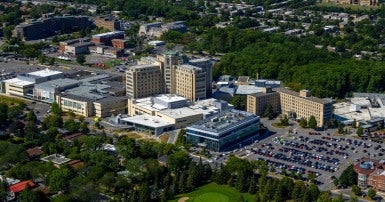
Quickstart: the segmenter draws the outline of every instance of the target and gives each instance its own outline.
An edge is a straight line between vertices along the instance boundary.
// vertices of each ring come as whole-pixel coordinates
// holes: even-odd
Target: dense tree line
[[[213,169],[209,164],[204,164],[200,158],[198,162],[192,160],[186,150],[182,146],[184,141],[182,137],[177,145],[165,144],[133,139],[125,136],[113,138],[104,133],[97,133],[85,129],[82,118],[77,118],[71,113],[66,113],[67,117],[63,120],[63,113],[54,102],[51,107],[51,112],[42,123],[42,127],[33,131],[25,132],[25,136],[18,136],[19,141],[10,138],[6,141],[0,141],[0,170],[4,171],[8,177],[16,178],[22,180],[39,180],[49,187],[50,193],[61,193],[50,199],[47,198],[45,194],[28,189],[20,193],[19,201],[98,201],[103,193],[124,201],[167,201],[175,198],[178,194],[190,192],[203,185],[212,182],[233,187],[242,193],[249,193],[256,196],[256,201],[286,201],[290,200],[303,201],[332,201],[330,192],[320,193],[316,185],[304,183],[302,178],[293,174],[289,176],[300,179],[296,181],[288,177],[277,179],[268,176],[269,167],[265,161],[248,161],[231,155],[225,165],[219,165]],[[68,165],[63,165],[58,168],[50,162],[43,162],[27,159],[24,149],[41,145],[45,155],[60,153],[73,160],[79,160],[84,163],[79,167],[72,167]],[[81,131],[86,135],[70,142],[63,139],[56,128],[63,128],[77,132]],[[24,118],[25,127],[31,129],[37,122],[36,115],[31,111],[27,111]],[[116,152],[103,150],[105,143],[115,143]],[[6,184],[0,184],[0,200],[4,195]],[[158,161],[159,157],[166,157],[162,165]],[[314,179],[309,175],[308,180]]]
[[[364,60],[353,60],[349,58],[345,58],[339,54],[329,52],[325,49],[321,48],[316,48],[311,41],[296,38],[284,37],[279,34],[268,34],[250,30],[241,30],[234,28],[230,28],[220,29],[214,28],[203,36],[202,42],[192,43],[188,45],[186,49],[195,50],[208,50],[212,53],[220,52],[227,53],[216,66],[214,69],[214,79],[221,75],[226,74],[236,76],[247,75],[255,78],[258,72],[259,78],[282,80],[287,86],[291,87],[295,90],[306,88],[311,90],[314,96],[325,97],[337,97],[342,98],[350,95],[351,92],[380,92],[384,91],[384,80],[385,74],[382,61]]]

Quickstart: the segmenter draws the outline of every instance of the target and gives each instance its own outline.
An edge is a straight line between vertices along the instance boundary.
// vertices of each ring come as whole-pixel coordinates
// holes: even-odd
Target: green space
[[[201,187],[200,187],[194,191],[186,194],[182,194],[175,197],[177,198],[171,201],[177,202],[180,198],[185,197],[190,198],[186,201],[193,202],[229,202],[238,201],[240,197],[240,195],[242,195],[244,199],[244,201],[255,201],[255,195],[252,195],[248,193],[241,193],[234,188],[230,187],[226,185],[219,185],[213,182],[213,183],[208,184]]]
[[[119,65],[121,61],[119,60],[111,60],[103,62],[105,66],[105,67],[110,68],[116,65]]]
[[[0,102],[12,106],[16,104],[26,103],[25,102],[25,101],[21,99],[17,98],[9,97],[1,95],[0,96]]]

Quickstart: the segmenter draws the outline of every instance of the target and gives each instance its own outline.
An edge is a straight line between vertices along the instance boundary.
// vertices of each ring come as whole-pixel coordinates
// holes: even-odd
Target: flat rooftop
[[[325,104],[330,103],[332,102],[328,99],[323,99],[311,96],[309,97],[303,97],[299,95],[300,93],[286,88],[280,87],[282,88],[276,88],[276,91],[291,95],[302,99],[308,100],[322,104]]]
[[[129,67],[128,70],[133,69],[141,69],[152,68],[156,67],[159,68],[159,66],[155,64],[139,64],[141,65],[137,65]]]
[[[7,83],[20,86],[25,86],[32,85],[36,82],[27,81],[17,78],[11,78],[13,79],[4,80],[5,83]]]
[[[238,110],[227,110],[229,111],[225,111],[218,114],[197,122],[188,128],[193,128],[212,132],[217,134],[227,130],[228,129],[235,126],[254,119],[259,117],[247,112]]]
[[[172,109],[168,109],[162,110],[158,113],[164,114],[165,115],[176,119],[185,117],[190,116],[202,114],[202,113],[199,109],[195,109],[188,107],[182,107],[184,108]],[[203,119],[203,114],[202,117]]]
[[[168,122],[165,121],[161,118],[156,116],[152,116],[148,115],[144,114],[146,115],[140,115],[132,117],[123,118],[121,119],[122,121],[131,123],[138,124],[143,126],[147,126],[152,128],[165,127],[172,126],[175,124]]]
[[[179,66],[182,68],[192,70],[202,70],[202,68],[195,66],[187,64],[183,64]]]
[[[95,38],[107,36],[120,34],[124,34],[124,31],[111,31],[113,32],[109,32],[100,34],[93,35],[92,37]]]
[[[42,87],[40,88],[49,87],[55,87],[53,88],[61,87],[65,87],[67,86],[77,84],[82,82],[79,81],[74,79],[64,78],[59,78],[61,79],[57,79],[41,83],[35,85],[35,89],[36,88]]]
[[[177,102],[181,101],[185,101],[188,99],[181,96],[175,95],[166,94],[162,94],[160,95],[154,96],[154,98],[158,99],[164,102],[169,103]]]
[[[53,70],[46,68],[46,69],[38,71],[27,73],[27,75],[30,75],[38,77],[46,77],[59,74],[61,74],[64,72]]]
[[[189,60],[189,63],[194,63],[207,62],[211,60],[208,58],[199,58],[197,59],[193,59]]]
[[[257,93],[262,92],[262,87],[259,87],[251,85],[240,85],[236,87],[235,94],[245,95]],[[222,89],[224,87],[221,87],[221,91]]]
[[[72,160],[70,159],[65,157],[65,156],[58,154],[54,154],[41,158],[42,161],[49,162],[53,162],[55,164],[60,165],[68,162]]]

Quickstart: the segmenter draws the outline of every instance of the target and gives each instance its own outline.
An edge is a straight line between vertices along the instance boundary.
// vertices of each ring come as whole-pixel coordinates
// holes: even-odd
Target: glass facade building
[[[259,117],[247,112],[236,110],[229,110],[203,120],[198,122],[193,125],[186,128],[187,139],[187,143],[191,144],[194,146],[203,146],[210,150],[217,151],[223,151],[233,146],[238,144],[244,140],[258,133],[260,124],[260,120]]]

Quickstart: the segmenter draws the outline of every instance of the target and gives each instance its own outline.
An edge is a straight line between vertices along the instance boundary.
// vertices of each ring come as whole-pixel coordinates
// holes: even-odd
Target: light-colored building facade
[[[61,78],[65,77],[64,76],[63,72],[51,70],[49,69],[43,69],[45,70],[41,70],[24,74],[17,75],[17,77],[15,78],[5,80],[1,81],[1,92],[7,95],[12,95],[24,97],[25,96],[32,97],[33,95],[33,89],[35,84],[38,84],[44,82]]]
[[[139,65],[130,67],[126,72],[126,88],[127,96],[134,99],[147,97],[162,93],[162,82],[161,73],[160,69],[158,65],[153,65]]]
[[[206,72],[201,68],[195,66],[189,65],[174,65],[173,68],[173,76],[175,79],[175,83],[171,87],[171,92],[176,94],[187,98],[192,101],[200,100],[206,98]]]
[[[175,52],[166,52],[165,54],[159,55],[157,57],[157,61],[159,62],[161,71],[162,72],[163,82],[163,92],[166,93],[173,93],[172,90],[172,86],[174,82],[175,79],[172,74],[172,69],[174,65],[183,64],[183,61],[181,56]]]
[[[298,118],[296,119],[303,118],[308,119],[312,116],[314,116],[317,122],[317,126],[320,127],[324,126],[326,122],[332,118],[332,101],[328,99],[322,99],[310,96],[310,92],[307,90],[301,90],[299,93],[285,88],[278,88],[277,91],[279,92],[281,109],[282,114],[285,114],[292,118]]]
[[[272,108],[274,113],[279,114],[280,112],[280,96],[278,92],[272,91],[272,89],[268,87],[262,87],[262,92],[253,94],[247,95],[247,112],[249,112],[259,116],[263,116],[267,107],[268,107],[270,104]]]
[[[81,82],[77,80],[65,78],[61,78],[63,79],[57,79],[50,81],[44,82],[39,84],[35,84],[33,90],[33,98],[36,99],[51,103],[55,101],[56,95],[57,95],[62,91],[78,86]]]
[[[233,106],[228,104],[227,102],[210,99],[202,100],[192,103],[187,99],[183,97],[176,95],[167,95],[157,95],[157,96],[139,99],[129,99],[127,106],[128,109],[127,114],[130,116],[136,116],[147,115],[156,117],[160,117],[160,118],[168,123],[172,123],[174,128],[183,128],[202,119],[213,115],[225,110],[233,109]]]
[[[213,64],[209,58],[199,58],[201,59],[197,59],[189,60],[189,64],[202,68],[205,72],[206,76],[206,97],[210,97],[212,93],[212,89],[213,77],[212,72]]]
[[[93,116],[92,103],[91,101],[85,98],[79,96],[73,95],[57,95],[56,97],[56,101],[59,105],[62,110],[65,111],[70,111],[78,115],[86,117],[90,117]]]

